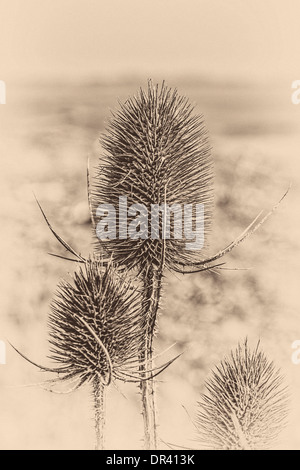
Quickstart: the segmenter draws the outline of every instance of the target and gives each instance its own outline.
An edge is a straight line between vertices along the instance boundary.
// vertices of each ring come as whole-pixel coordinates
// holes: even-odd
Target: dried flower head
[[[178,356],[162,365],[151,369],[146,359],[141,359],[145,349],[145,326],[144,303],[140,294],[127,272],[120,272],[110,260],[109,264],[94,258],[83,262],[73,277],[73,282],[61,281],[51,306],[49,321],[51,350],[49,357],[56,363],[57,367],[44,367],[32,361],[14,347],[18,353],[28,361],[42,370],[58,374],[59,375],[39,385],[55,393],[70,393],[86,383],[91,383],[93,388],[95,411],[96,449],[104,449],[105,409],[105,388],[112,380],[117,379],[127,382],[146,382],[159,374],[173,362]],[[53,390],[53,385],[59,382],[72,384],[68,391]]]
[[[52,303],[49,324],[50,328],[51,358],[61,365],[60,379],[67,380],[75,379],[77,388],[86,382],[92,382],[95,410],[96,449],[103,449],[105,440],[105,402],[104,385],[109,385],[112,379],[120,379],[124,381],[139,381],[138,355],[141,350],[143,344],[144,322],[142,312],[142,303],[139,293],[134,287],[131,281],[122,274],[110,263],[105,266],[99,260],[89,260],[74,276],[73,284],[63,281],[60,285],[55,299]]]
[[[204,394],[198,404],[199,408],[196,424],[200,445],[214,449],[235,450],[268,449],[274,442],[284,425],[287,414],[287,392],[283,385],[283,379],[279,371],[275,369],[273,362],[269,362],[263,352],[259,350],[259,342],[254,352],[250,351],[246,340],[242,345],[238,345],[237,349],[222,361],[206,384],[209,394]]]
[[[153,236],[150,217],[152,205],[166,205],[170,208],[177,203],[183,217],[184,205],[193,205],[191,216],[194,225],[196,221],[195,204],[204,204],[204,232],[205,240],[211,221],[213,196],[212,191],[212,159],[206,131],[202,116],[194,115],[193,108],[185,97],[179,96],[176,90],[168,89],[163,82],[162,87],[154,86],[149,80],[147,93],[142,88],[137,96],[127,100],[113,116],[108,126],[106,134],[101,140],[106,153],[99,167],[93,192],[93,211],[101,204],[110,204],[116,209],[116,237],[101,244],[113,257],[118,264],[126,264],[127,268],[137,267],[143,270],[147,265],[159,266],[163,264],[170,269],[178,266],[178,260],[187,265],[196,260],[195,251],[186,248],[187,239],[182,225],[182,238],[174,238],[174,222],[170,226],[170,238],[162,237],[162,230],[166,225],[162,215],[155,236]],[[144,205],[148,215],[147,224],[141,223],[135,239],[128,237],[119,239],[119,234],[127,230],[126,221],[120,220],[119,214],[125,207],[119,209],[120,196],[126,196],[128,208],[135,204]]]
[[[49,358],[56,362],[57,367],[44,367],[29,359],[22,353],[15,348],[18,353],[27,360],[42,370],[58,373],[58,379],[47,381],[51,383],[62,380],[77,383],[72,390],[77,388],[87,382],[100,381],[104,385],[109,385],[112,379],[137,382],[144,381],[156,376],[172,363],[177,357],[152,370],[147,369],[146,363],[142,371],[140,357],[145,349],[145,327],[144,302],[139,291],[126,272],[122,273],[111,262],[103,264],[99,259],[89,259],[74,273],[73,282],[61,281],[51,305],[51,310],[49,321],[51,350]]]
[[[129,280],[122,275],[110,264],[105,269],[100,261],[94,260],[84,264],[74,276],[73,284],[65,281],[61,282],[55,298],[52,303],[49,322],[51,341],[51,358],[60,363],[69,377],[79,376],[81,384],[91,380],[97,376],[101,376],[102,381],[108,383],[112,377],[126,379],[133,362],[137,361],[137,356],[141,348],[143,333],[143,321],[140,295]]]

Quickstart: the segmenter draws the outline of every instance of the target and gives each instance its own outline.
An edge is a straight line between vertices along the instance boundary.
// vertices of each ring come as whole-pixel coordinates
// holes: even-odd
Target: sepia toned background
[[[247,267],[247,271],[224,271],[220,274],[167,275],[156,343],[158,352],[176,343],[165,359],[184,351],[183,355],[160,376],[158,385],[159,433],[163,441],[196,448],[193,420],[197,401],[212,368],[234,347],[247,336],[253,348],[259,340],[267,355],[282,370],[291,395],[289,422],[278,443],[279,448],[300,450],[300,366],[292,363],[292,343],[300,337],[299,279],[300,259],[299,189],[300,177],[300,105],[291,104],[292,82],[299,79],[300,35],[298,23],[300,8],[299,1],[184,0],[59,0],[1,0],[0,79],[7,83],[6,105],[0,105],[0,211],[1,215],[0,340],[6,341],[7,353],[6,364],[0,366],[0,449],[92,449],[94,442],[92,399],[87,388],[69,394],[57,395],[44,390],[37,384],[49,377],[24,361],[9,345],[8,340],[37,362],[48,365],[47,320],[50,302],[59,280],[72,274],[75,266],[49,256],[48,252],[63,253],[44,222],[34,199],[36,194],[57,232],[85,256],[92,248],[86,189],[86,168],[88,155],[92,170],[102,152],[98,141],[113,108],[146,84],[148,79],[175,87],[195,104],[195,112],[203,114],[209,131],[215,165],[215,210],[209,250],[214,253],[238,236],[260,211],[271,209],[292,182],[291,190],[276,212],[258,232],[235,250],[226,259],[228,267]],[[120,385],[121,391],[110,389],[107,416],[107,449],[141,449],[143,432],[137,386]]]

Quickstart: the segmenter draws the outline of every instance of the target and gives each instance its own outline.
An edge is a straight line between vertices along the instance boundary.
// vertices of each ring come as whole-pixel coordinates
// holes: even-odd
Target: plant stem
[[[140,357],[140,370],[142,373],[142,377],[145,377],[147,370],[153,369],[153,339],[155,331],[155,327],[160,298],[162,274],[160,270],[155,270],[152,266],[148,266],[144,281],[144,298],[145,306],[146,328],[145,340],[144,345],[144,349]],[[155,387],[154,378],[140,381],[140,386],[142,398],[142,411],[144,422],[144,431],[145,441],[144,445],[146,450],[157,450],[157,413],[155,395]]]
[[[248,442],[244,432],[238,419],[235,412],[233,411],[231,415],[232,420],[239,440],[239,445],[242,450],[252,450]]]
[[[94,379],[93,385],[94,391],[93,390],[94,396],[95,418],[95,425],[96,439],[95,450],[103,450],[104,448],[105,438],[104,440],[105,432],[105,396],[106,392],[105,387],[101,381],[100,376]]]

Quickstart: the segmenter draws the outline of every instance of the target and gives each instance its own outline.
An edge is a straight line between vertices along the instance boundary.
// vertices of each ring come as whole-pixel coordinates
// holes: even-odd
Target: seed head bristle
[[[113,257],[118,264],[125,264],[129,268],[137,267],[142,268],[149,265],[160,266],[164,257],[164,265],[170,269],[180,261],[189,265],[198,259],[195,251],[186,249],[186,239],[183,232],[182,239],[175,239],[172,235],[172,223],[170,239],[163,240],[161,234],[163,221],[160,220],[158,240],[151,236],[150,222],[151,204],[172,206],[178,204],[183,213],[183,204],[194,204],[192,216],[195,224],[195,204],[204,204],[204,232],[205,242],[211,222],[213,194],[212,189],[213,165],[207,133],[202,116],[194,115],[193,108],[185,97],[180,96],[177,91],[169,88],[163,83],[161,87],[155,86],[149,80],[147,92],[141,89],[138,95],[121,104],[118,112],[114,113],[105,134],[101,140],[106,153],[99,165],[92,194],[94,212],[100,204],[112,204],[116,210],[117,238],[95,244],[99,251],[103,246]],[[124,228],[119,220],[119,196],[126,196],[128,208],[133,204],[143,204],[148,212],[148,235],[147,239],[137,238],[118,239],[118,235]],[[141,225],[140,232],[147,229]]]
[[[259,342],[254,352],[250,351],[246,340],[242,345],[238,345],[237,349],[231,353],[229,358],[225,358],[216,369],[206,384],[208,393],[202,395],[197,414],[196,425],[198,431],[197,440],[201,445],[212,449],[235,450],[268,449],[276,440],[278,435],[284,426],[287,415],[287,390],[283,386],[283,379],[279,371],[275,369],[273,362],[269,362],[264,354],[259,348]]]

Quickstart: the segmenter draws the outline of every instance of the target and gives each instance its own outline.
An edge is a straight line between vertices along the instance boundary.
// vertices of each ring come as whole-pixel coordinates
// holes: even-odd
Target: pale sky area
[[[37,77],[75,77],[98,76],[113,77],[123,74],[140,74],[157,72],[186,74],[203,73],[209,76],[241,76],[271,79],[284,75],[296,79],[300,77],[300,4],[298,0],[89,0],[0,0],[1,29],[0,34],[0,79],[8,77],[21,78],[29,76]]]

